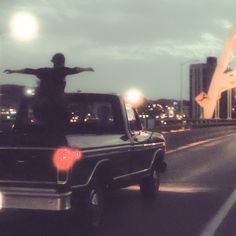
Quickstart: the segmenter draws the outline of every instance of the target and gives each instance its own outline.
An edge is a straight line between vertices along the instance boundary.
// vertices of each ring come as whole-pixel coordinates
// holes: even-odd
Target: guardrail
[[[236,119],[229,120],[219,119],[215,119],[213,120],[189,120],[174,122],[164,125],[164,123],[161,124],[157,122],[144,122],[144,125],[146,125],[147,129],[154,131],[161,132],[165,136],[167,144],[167,150],[172,150],[181,146],[196,142],[203,140],[209,139],[226,135],[232,133],[236,133]],[[152,127],[149,127],[151,123]]]
[[[229,134],[236,133],[236,125],[230,125],[226,126],[222,126],[208,127],[192,129],[181,130],[174,132],[162,132],[165,138],[166,138],[167,146],[167,150],[171,150],[182,146],[188,144],[204,140],[218,137],[222,137]]]
[[[206,120],[202,119],[194,120],[184,120],[180,121],[172,120],[165,120],[162,124],[159,120],[149,119],[144,119],[146,120],[142,120],[145,127],[150,130],[161,131],[168,131],[182,129],[193,129],[211,127],[227,126],[231,126],[236,125],[236,119],[218,119]]]

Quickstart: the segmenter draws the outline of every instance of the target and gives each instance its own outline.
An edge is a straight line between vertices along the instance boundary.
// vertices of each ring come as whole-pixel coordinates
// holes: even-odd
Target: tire
[[[97,228],[100,224],[103,216],[104,206],[104,197],[101,185],[97,182],[93,182],[88,188],[85,193],[82,200],[83,217],[83,221],[84,225],[88,228]]]
[[[144,178],[140,184],[140,191],[143,196],[147,198],[154,198],[158,192],[159,190],[160,181],[159,176],[159,171],[157,169],[153,169],[150,176]]]

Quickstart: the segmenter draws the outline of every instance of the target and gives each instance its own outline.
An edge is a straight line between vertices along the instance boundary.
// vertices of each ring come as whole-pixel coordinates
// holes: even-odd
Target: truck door
[[[133,109],[131,105],[127,104],[126,103],[126,108],[129,126],[130,131],[132,139],[131,162],[131,170],[133,173],[136,172],[149,168],[153,157],[154,150],[149,148],[147,144],[151,133],[149,132],[144,131],[142,128],[141,122],[135,109]]]

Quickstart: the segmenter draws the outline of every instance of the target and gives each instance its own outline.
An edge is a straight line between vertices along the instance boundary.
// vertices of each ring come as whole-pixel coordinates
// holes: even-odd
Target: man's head
[[[53,62],[55,68],[56,67],[63,67],[65,63],[65,58],[63,54],[61,53],[57,53],[52,57],[51,62]]]

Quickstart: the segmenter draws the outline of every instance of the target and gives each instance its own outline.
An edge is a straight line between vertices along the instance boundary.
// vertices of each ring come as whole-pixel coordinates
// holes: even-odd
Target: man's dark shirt
[[[31,74],[37,76],[40,80],[40,82],[36,92],[36,96],[43,97],[55,98],[63,96],[66,83],[65,78],[68,75],[77,74],[78,72],[77,68],[59,67],[61,68],[48,68],[30,69],[28,68],[24,69],[24,73],[27,74]]]

